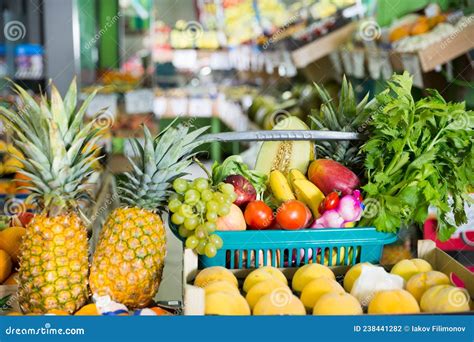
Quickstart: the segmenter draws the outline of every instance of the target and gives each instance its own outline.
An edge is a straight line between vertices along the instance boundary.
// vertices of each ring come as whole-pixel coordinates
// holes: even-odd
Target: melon
[[[267,175],[274,170],[279,170],[286,175],[294,168],[306,174],[310,162],[314,157],[314,144],[310,141],[268,141],[263,143],[258,154],[255,169]],[[296,117],[290,116],[281,121],[274,126],[273,130],[309,130],[309,128],[303,121]]]

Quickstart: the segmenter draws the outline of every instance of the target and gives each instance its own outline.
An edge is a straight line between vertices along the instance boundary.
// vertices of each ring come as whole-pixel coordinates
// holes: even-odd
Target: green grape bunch
[[[232,184],[220,183],[216,186],[212,186],[210,182],[205,178],[200,177],[192,181],[181,178],[174,180],[173,184],[173,188],[175,192],[170,198],[168,205],[171,214],[171,222],[178,227],[178,232],[181,237],[186,239],[185,244],[186,248],[192,249],[201,255],[205,255],[210,258],[215,256],[218,249],[222,248],[223,244],[222,238],[218,235],[213,233],[217,230],[217,222],[219,217],[224,217],[230,213],[232,203],[236,200],[237,195]]]

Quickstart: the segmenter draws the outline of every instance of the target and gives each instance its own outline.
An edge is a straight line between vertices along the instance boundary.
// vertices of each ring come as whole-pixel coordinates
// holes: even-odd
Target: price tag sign
[[[153,112],[154,106],[154,94],[152,90],[148,89],[142,89],[138,90],[131,91],[125,94],[125,109],[127,114],[135,114],[148,113]]]
[[[199,117],[211,117],[212,115],[212,100],[205,98],[193,98],[189,100],[189,114],[190,116]]]
[[[98,94],[93,98],[86,111],[86,116],[90,118],[95,117],[97,113],[107,107],[106,115],[112,118],[115,118],[117,113],[117,104],[118,94]]]

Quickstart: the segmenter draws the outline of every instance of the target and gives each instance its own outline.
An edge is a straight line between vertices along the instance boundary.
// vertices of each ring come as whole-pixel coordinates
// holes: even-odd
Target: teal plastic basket
[[[379,263],[381,258],[384,245],[395,242],[397,238],[396,234],[379,232],[373,227],[358,227],[356,228],[335,228],[292,230],[253,230],[216,232],[223,240],[223,246],[213,258],[199,255],[199,267],[221,266],[231,269],[248,269],[267,265],[275,267],[297,267],[310,263],[318,263],[330,266],[351,265],[361,262]],[[264,131],[242,132],[230,132],[215,134],[208,134],[202,138],[206,141],[271,141],[294,140],[359,140],[359,134],[349,132],[315,131],[308,130],[306,131]],[[179,236],[177,227],[170,224],[170,228],[179,239],[184,240]]]
[[[277,267],[297,267],[310,263],[318,263],[330,266],[351,265],[361,262],[379,263],[381,258],[384,245],[395,242],[397,238],[396,234],[378,232],[375,228],[328,228],[324,229],[308,229],[295,231],[279,230],[255,231],[250,230],[244,231],[237,231],[215,232],[224,240],[224,245],[212,259],[205,256],[199,256],[200,268],[215,266],[221,266],[231,269],[242,269],[255,268],[267,265]]]

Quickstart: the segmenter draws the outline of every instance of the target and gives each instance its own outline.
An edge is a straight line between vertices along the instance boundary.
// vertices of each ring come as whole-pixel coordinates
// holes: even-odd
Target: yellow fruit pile
[[[448,276],[441,272],[434,271],[429,263],[421,259],[401,260],[392,268],[391,273],[398,275],[405,280],[404,289],[377,290],[369,302],[362,304],[351,293],[364,267],[375,267],[369,263],[363,263],[352,266],[344,277],[343,286],[337,281],[335,275],[329,267],[319,264],[310,264],[300,267],[294,274],[290,288],[286,276],[277,268],[266,266],[250,272],[244,280],[240,291],[238,280],[232,272],[222,267],[212,267],[202,270],[196,277],[194,284],[205,289],[205,315],[281,315],[304,315],[308,313],[315,315],[362,315],[364,307],[369,314],[410,314],[422,312],[439,313],[469,311],[471,300],[468,292],[464,289],[452,286]]]

